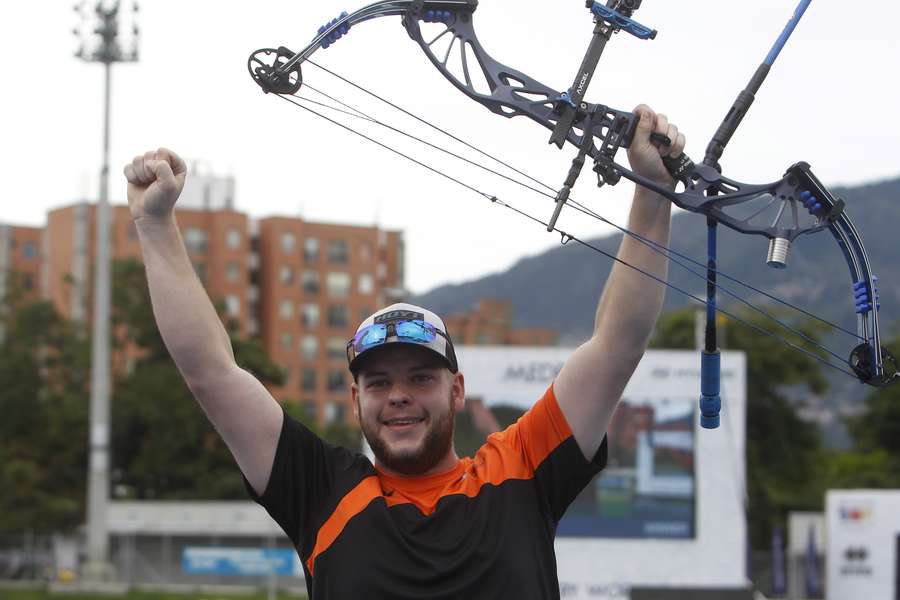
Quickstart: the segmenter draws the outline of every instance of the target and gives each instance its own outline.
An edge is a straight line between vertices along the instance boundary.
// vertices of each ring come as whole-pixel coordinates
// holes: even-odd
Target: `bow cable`
[[[418,141],[535,192],[555,200],[557,189],[519,169],[429,121],[329,69],[310,60],[305,61],[364,93],[369,95],[474,151],[524,177],[552,193],[545,193],[503,174],[493,170],[383,123],[379,122],[365,114],[365,118]],[[865,339],[858,334],[752,285],[742,281],[716,268],[712,272],[767,298],[792,309],[861,341]],[[592,211],[570,197],[569,201],[582,212],[646,243],[658,246],[670,253],[705,269],[708,265],[666,246],[647,240]],[[306,84],[304,85],[357,113],[364,115],[360,111]],[[740,299],[726,288],[718,286],[727,294]]]
[[[308,100],[302,97],[294,98],[287,95],[277,94],[282,99],[323,119],[363,138],[463,187],[546,227],[548,223],[500,200],[496,196],[483,191],[392,147],[310,108],[296,100]],[[659,277],[554,226],[552,230],[560,234],[565,244],[572,240],[656,281],[703,305],[710,306],[707,301]],[[837,365],[781,336],[718,306],[714,306],[714,310],[756,331],[779,341],[825,365],[857,379],[855,373]],[[774,320],[793,333],[807,340],[826,352],[842,360],[839,356],[820,344],[813,342],[802,332],[782,323],[772,316],[725,289],[726,292],[745,303],[751,308]],[[363,119],[392,128],[373,118],[341,110],[340,112]],[[643,243],[642,237],[625,228],[609,223]],[[699,277],[703,276],[663,253],[668,258]],[[545,196],[550,196],[511,178],[510,180]],[[609,221],[589,211],[580,210],[591,216],[598,218],[605,223]],[[651,242],[648,246],[663,254],[662,248],[654,248],[657,244]],[[679,254],[663,245],[658,245],[675,255]],[[489,168],[474,163],[475,165],[492,172]],[[410,134],[394,129],[400,133],[416,138]],[[435,148],[451,154],[453,153],[437,147]]]

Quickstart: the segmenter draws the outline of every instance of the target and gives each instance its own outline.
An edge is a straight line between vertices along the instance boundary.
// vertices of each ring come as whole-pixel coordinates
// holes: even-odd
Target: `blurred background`
[[[468,408],[457,417],[457,450],[471,455],[489,434],[510,424],[542,394],[572,349],[587,337],[610,262],[587,248],[559,244],[559,238],[443,178],[261,91],[246,71],[248,55],[263,47],[303,48],[321,25],[353,7],[331,2],[47,2],[11,4],[0,24],[0,49],[13,60],[0,112],[5,200],[0,219],[0,597],[19,600],[63,592],[92,598],[102,591],[136,598],[303,595],[306,587],[289,541],[260,508],[248,501],[237,467],[180,378],[156,331],[121,169],[134,155],[166,145],[186,158],[190,177],[178,205],[178,222],[196,270],[230,332],[238,362],[260,378],[290,413],[328,440],[364,451],[349,399],[344,347],[359,321],[388,302],[411,300],[444,315],[468,381]],[[797,240],[785,271],[766,268],[763,240],[720,230],[720,269],[830,322],[774,305],[758,291],[738,291],[803,333],[789,332],[727,297],[719,323],[724,354],[723,426],[715,432],[699,428],[698,304],[671,289],[650,350],[627,390],[610,432],[610,467],[580,496],[560,525],[557,550],[563,598],[900,598],[900,391],[870,388],[763,332],[769,330],[823,358],[817,342],[846,357],[854,342],[831,324],[854,330],[852,292],[841,252],[824,233]],[[892,25],[900,15],[897,4],[869,2],[865,28],[835,3],[812,3],[722,160],[725,174],[741,181],[772,181],[801,159],[847,204],[878,275],[884,345],[899,351],[900,261],[894,231],[899,220],[900,167],[896,160],[900,88],[890,70],[900,55]],[[586,98],[628,111],[642,101],[667,114],[688,136],[688,154],[698,155],[792,13],[792,2],[646,1],[634,18],[660,31],[653,42],[618,34],[603,55]],[[546,146],[547,132],[525,119],[502,120],[452,89],[391,16],[362,24],[314,60],[559,188],[575,153]],[[557,89],[568,88],[594,27],[582,3],[484,2],[475,14],[480,39],[490,55]],[[546,220],[553,202],[353,117],[305,103],[477,188]],[[306,97],[346,110],[322,93],[477,160],[471,152],[311,65],[305,65]],[[633,188],[627,182],[599,190],[586,172],[573,194],[612,222],[625,223]],[[559,226],[613,254],[622,238],[611,226],[565,210]],[[705,249],[702,218],[675,211],[672,247],[700,261]],[[673,266],[671,283],[702,297],[706,281]]]

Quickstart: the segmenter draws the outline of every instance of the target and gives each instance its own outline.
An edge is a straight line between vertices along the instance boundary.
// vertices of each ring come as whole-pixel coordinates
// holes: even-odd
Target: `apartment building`
[[[195,270],[212,298],[225,302],[227,316],[236,321],[242,333],[253,333],[254,316],[251,312],[249,220],[246,215],[233,211],[178,210],[177,220]],[[46,296],[66,318],[87,322],[91,320],[93,281],[93,265],[96,243],[96,205],[83,202],[49,211],[44,235]],[[137,234],[127,206],[111,206],[110,252],[113,259],[141,258]]]
[[[233,321],[243,335],[258,336],[270,357],[287,371],[286,383],[271,390],[279,401],[303,402],[308,414],[323,424],[354,420],[349,409],[349,374],[346,367],[345,346],[360,321],[378,308],[403,297],[403,233],[370,227],[315,223],[292,217],[275,217],[252,222],[246,214],[233,210],[233,182],[218,177],[208,186],[194,183],[185,193],[188,208],[178,208],[176,218],[193,266],[211,298],[224,306],[223,318]],[[66,317],[86,322],[91,320],[96,206],[83,202],[49,211],[45,229],[34,228],[30,238],[35,248],[43,248],[33,279],[45,282],[40,291]],[[137,234],[127,206],[111,207],[111,254],[114,259],[141,258]],[[18,249],[27,242],[16,227]]]
[[[513,305],[511,300],[501,299],[480,299],[471,312],[453,314],[443,318],[455,345],[502,345],[525,346],[554,346],[558,340],[558,331],[546,328],[513,328]]]
[[[258,272],[260,335],[268,354],[278,363],[287,368],[287,382],[274,393],[299,401],[311,412],[326,422],[350,420],[348,397],[350,378],[346,361],[346,345],[360,322],[380,307],[399,300],[403,293],[403,238],[400,232],[383,230],[379,228],[313,223],[294,218],[276,217],[259,221],[258,242],[259,267]]]

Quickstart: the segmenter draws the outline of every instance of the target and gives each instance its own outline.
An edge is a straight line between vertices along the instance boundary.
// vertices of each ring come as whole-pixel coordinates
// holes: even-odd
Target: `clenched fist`
[[[146,217],[155,219],[170,217],[174,206],[184,186],[187,170],[184,161],[174,152],[165,148],[160,148],[155,151],[149,151],[142,155],[136,156],[131,163],[125,166],[124,173],[128,182],[127,197],[132,216],[136,222]]]
[[[670,123],[665,114],[655,113],[648,105],[641,104],[634,109],[634,113],[640,117],[632,143],[628,150],[628,158],[633,170],[637,173],[664,185],[673,187],[675,183],[662,161],[663,157],[676,158],[682,154],[686,141],[685,137],[674,124]],[[672,141],[671,145],[666,146],[653,141],[651,137],[654,133],[666,136]]]

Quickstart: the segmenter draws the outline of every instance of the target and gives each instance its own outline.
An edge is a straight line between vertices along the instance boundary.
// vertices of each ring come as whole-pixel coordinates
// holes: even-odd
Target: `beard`
[[[392,471],[405,475],[420,475],[427,472],[435,466],[445,457],[452,448],[455,419],[455,410],[452,400],[448,398],[449,410],[438,417],[436,421],[431,421],[431,413],[426,413],[426,422],[431,422],[418,448],[394,452],[382,437],[377,434],[375,428],[362,423],[363,434],[376,458],[386,467]]]

